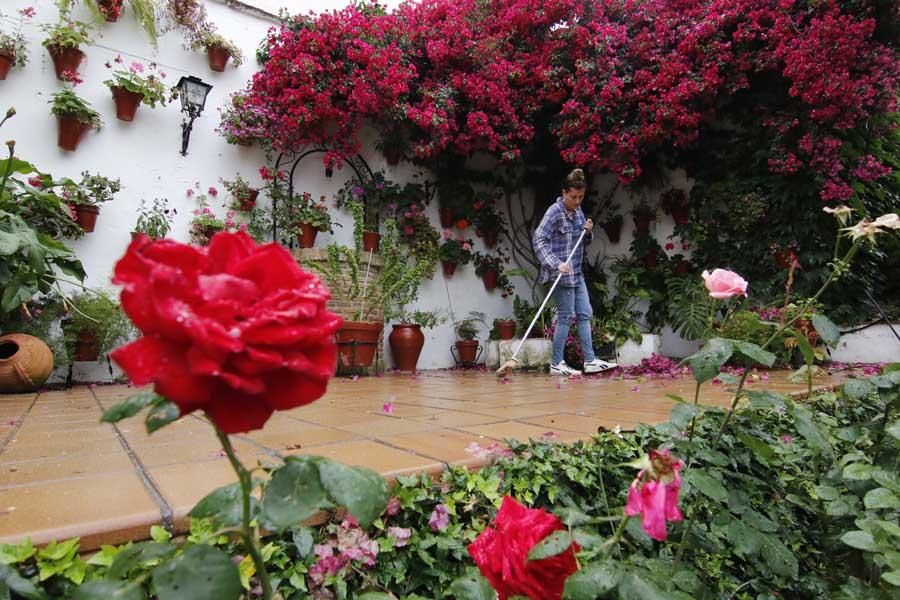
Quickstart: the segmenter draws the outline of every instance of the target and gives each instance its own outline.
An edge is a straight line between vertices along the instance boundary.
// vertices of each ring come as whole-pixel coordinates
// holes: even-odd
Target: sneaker
[[[602,372],[619,367],[616,363],[604,361],[596,357],[593,361],[587,362],[584,363],[584,370],[585,374],[592,374]]]
[[[566,361],[562,361],[556,365],[550,364],[550,374],[554,375],[573,376],[579,376],[582,374],[581,371],[576,370],[568,366],[565,362]]]

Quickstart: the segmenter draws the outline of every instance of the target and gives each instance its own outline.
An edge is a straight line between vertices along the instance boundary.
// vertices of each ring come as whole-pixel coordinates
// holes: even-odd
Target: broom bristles
[[[519,361],[513,357],[504,363],[497,369],[496,373],[498,377],[503,377],[508,372],[513,369],[518,365]]]

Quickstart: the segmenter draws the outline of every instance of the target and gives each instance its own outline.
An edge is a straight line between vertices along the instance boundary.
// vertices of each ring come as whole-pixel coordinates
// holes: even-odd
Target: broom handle
[[[563,273],[559,272],[554,282],[544,300],[536,313],[534,318],[517,346],[510,360],[514,359],[517,355],[525,341],[527,340],[529,335],[560,281]],[[564,264],[568,264],[571,260],[588,230],[583,229],[579,237],[568,256]]]

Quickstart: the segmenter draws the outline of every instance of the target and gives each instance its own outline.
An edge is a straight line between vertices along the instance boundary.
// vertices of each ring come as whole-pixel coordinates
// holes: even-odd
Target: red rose
[[[542,560],[528,561],[528,554],[535,545],[555,531],[566,529],[557,517],[541,509],[528,509],[507,495],[504,500],[491,528],[486,528],[468,547],[469,553],[483,574],[497,592],[500,600],[505,600],[513,595],[525,596],[533,600],[559,600],[562,596],[566,579],[577,570],[575,555],[578,546],[574,543],[564,553]]]
[[[336,365],[336,345],[333,336],[342,320],[325,308],[330,294],[315,276],[302,270],[287,250],[277,244],[257,245],[245,232],[216,234],[206,249],[166,240],[153,241],[143,235],[131,243],[124,257],[116,264],[113,282],[122,285],[121,306],[144,336],[111,354],[136,385],[154,384],[155,391],[178,405],[182,414],[201,409],[226,434],[261,428],[275,410],[285,410],[308,404],[322,396]]]

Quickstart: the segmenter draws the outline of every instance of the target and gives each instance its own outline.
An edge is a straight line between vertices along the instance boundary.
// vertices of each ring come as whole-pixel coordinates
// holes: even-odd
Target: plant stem
[[[273,596],[270,580],[259,547],[259,541],[255,532],[250,525],[250,495],[252,487],[251,474],[243,465],[236,456],[227,434],[214,425],[216,433],[229,460],[239,479],[242,493],[242,537],[255,566],[262,590],[262,600],[272,600]]]
[[[603,548],[608,550],[610,548],[614,547],[618,548],[618,544],[622,537],[624,532],[625,528],[632,517],[626,515],[620,522],[618,527],[615,532],[613,538],[607,541],[603,544]]]

